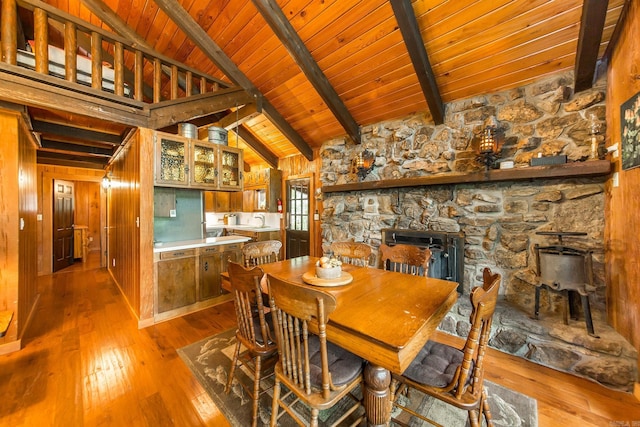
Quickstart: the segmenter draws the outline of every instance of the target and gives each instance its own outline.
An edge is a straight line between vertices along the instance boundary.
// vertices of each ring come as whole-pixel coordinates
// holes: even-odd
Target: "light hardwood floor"
[[[88,263],[80,263],[55,274],[39,278],[40,304],[21,351],[0,357],[0,426],[229,426],[227,422],[176,353],[176,349],[235,326],[232,302],[140,330],[119,292],[106,270],[97,268],[97,254],[91,253]],[[538,399],[539,426],[622,426],[640,425],[640,404],[629,394],[615,392],[585,380],[551,370],[496,351],[490,351],[486,367],[486,377],[490,380]]]

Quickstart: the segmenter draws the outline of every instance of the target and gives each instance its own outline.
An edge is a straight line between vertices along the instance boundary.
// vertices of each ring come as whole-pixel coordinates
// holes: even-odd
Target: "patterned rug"
[[[235,330],[233,329],[192,344],[177,350],[179,355],[233,426],[242,427],[251,426],[251,400],[239,383],[237,377],[234,381],[231,392],[227,395],[224,390],[235,344]],[[493,383],[485,382],[495,426],[508,427],[537,427],[537,405],[536,400]],[[410,395],[411,399],[410,405],[437,422],[445,426],[464,426],[468,424],[466,411],[462,411],[413,390]],[[262,425],[268,425],[271,411],[271,390],[261,396],[259,414]],[[320,415],[321,425],[330,424],[334,414],[340,414],[339,407],[332,410],[322,411]],[[285,414],[278,425],[284,426],[297,425]],[[240,380],[247,384],[251,384],[251,378],[241,371]],[[303,404],[296,409],[304,418],[309,412]],[[410,425],[414,426],[429,425],[413,419]],[[268,379],[267,386],[271,386],[274,382]]]

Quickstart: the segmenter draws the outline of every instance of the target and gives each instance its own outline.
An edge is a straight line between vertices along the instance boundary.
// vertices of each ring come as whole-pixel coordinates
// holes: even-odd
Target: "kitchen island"
[[[180,316],[231,300],[233,296],[222,289],[220,274],[226,271],[229,260],[241,263],[242,257],[242,247],[250,238],[244,236],[232,235],[201,239],[169,242],[154,242],[154,281],[155,285],[154,300],[154,320],[157,322]]]

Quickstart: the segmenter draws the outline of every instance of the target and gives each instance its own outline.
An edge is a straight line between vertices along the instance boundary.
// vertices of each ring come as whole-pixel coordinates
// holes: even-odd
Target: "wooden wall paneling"
[[[3,148],[0,152],[0,164],[2,164],[2,179],[0,183],[0,223],[4,224],[0,232],[0,306],[0,310],[13,312],[13,319],[4,337],[0,339],[0,354],[16,351],[21,348],[21,339],[29,323],[37,303],[37,242],[36,215],[37,211],[36,174],[36,142],[26,126],[19,107],[17,111],[5,109],[0,110],[0,127],[3,133]]]
[[[140,239],[139,258],[141,263],[138,267],[140,271],[140,287],[139,318],[141,327],[153,322],[153,298],[154,293],[153,262],[153,188],[154,164],[145,160],[153,157],[153,143],[152,132],[148,129],[140,129],[137,142],[139,155],[138,161],[139,165],[138,185],[139,191]]]
[[[75,214],[74,225],[84,225],[88,227],[87,232],[87,245],[89,251],[93,251],[100,250],[101,246],[101,194],[102,190],[101,183],[97,182],[92,182],[80,181],[75,184],[76,193],[75,194]]]
[[[640,201],[637,194],[640,183],[640,169],[621,170],[621,158],[617,157],[614,167],[619,179],[619,187],[613,187],[611,181],[608,183],[605,216],[608,220],[605,225],[606,247],[606,269],[608,316],[608,322],[640,351],[640,263],[640,246],[637,239],[640,234]],[[640,43],[637,36],[640,32],[640,4],[634,1],[630,2],[626,20],[617,45],[614,50],[608,70],[607,117],[607,145],[621,142],[620,105],[640,91],[640,79],[637,65],[640,60]],[[636,378],[636,397],[640,400],[640,384]]]
[[[320,214],[322,211],[322,201],[315,198],[315,190],[322,187],[320,179],[320,174],[322,161],[316,150],[314,153],[314,161],[308,161],[305,156],[299,155],[291,156],[280,159],[278,168],[282,173],[282,186],[281,191],[283,203],[286,203],[286,181],[289,179],[311,176],[310,189],[310,256],[322,256],[321,221],[313,221],[313,214],[317,209]],[[283,235],[283,253],[286,253],[286,240]],[[280,226],[283,231],[285,223],[283,217]],[[284,206],[284,212],[286,212],[286,206]]]
[[[38,212],[42,217],[37,226],[38,234],[37,270],[39,275],[51,274],[52,270],[52,238],[53,234],[52,230],[53,214],[52,210],[53,190],[52,183],[55,178],[77,182],[75,183],[84,182],[100,184],[104,175],[104,171],[100,170],[49,165],[37,165],[37,182],[38,186],[37,193]],[[104,200],[104,194],[100,194],[100,203],[101,209],[99,230],[105,230],[104,213],[106,209]]]

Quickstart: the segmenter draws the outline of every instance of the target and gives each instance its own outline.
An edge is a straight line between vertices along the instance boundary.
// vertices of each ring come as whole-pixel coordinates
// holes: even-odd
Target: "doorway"
[[[299,179],[287,180],[286,185],[287,196],[286,203],[286,246],[286,258],[291,258],[308,255],[310,254],[310,236],[309,223],[310,201],[309,197],[310,191],[310,178],[301,178]]]
[[[74,259],[73,254],[73,245],[74,193],[74,182],[56,179],[54,183],[53,230],[53,272],[58,271],[73,264]]]

